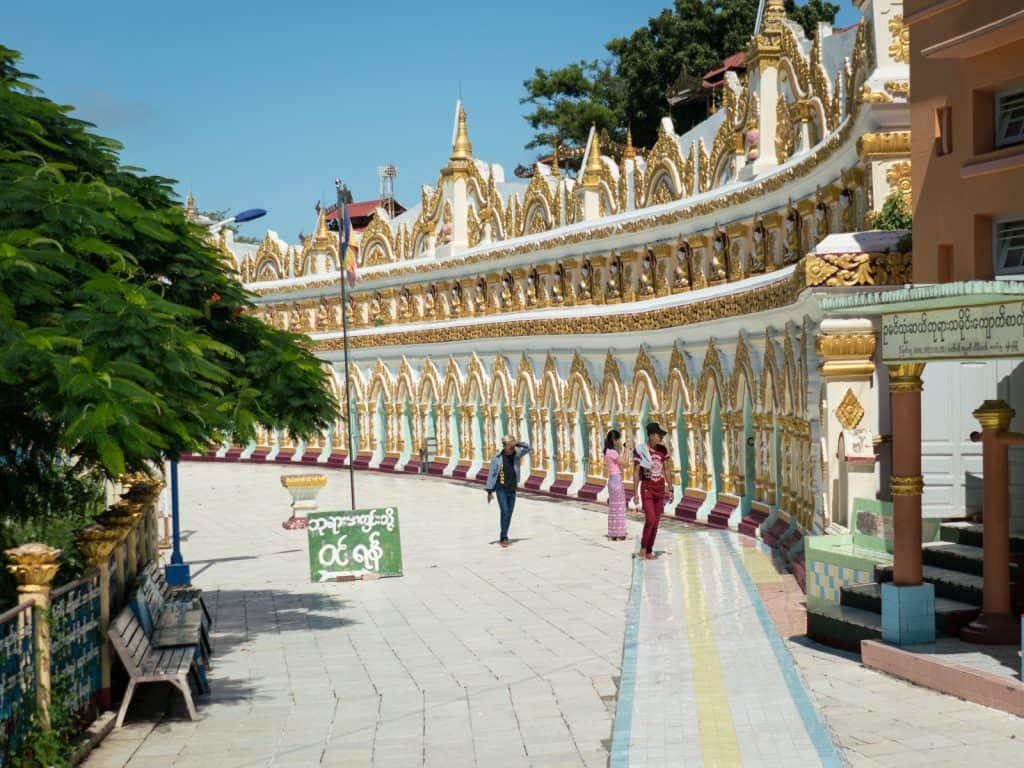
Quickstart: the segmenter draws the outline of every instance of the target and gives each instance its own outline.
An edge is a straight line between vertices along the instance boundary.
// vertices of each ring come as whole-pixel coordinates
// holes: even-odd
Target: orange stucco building
[[[914,220],[914,279],[917,284],[1015,276],[1024,279],[1024,0],[904,0],[904,22],[910,30],[912,203]]]

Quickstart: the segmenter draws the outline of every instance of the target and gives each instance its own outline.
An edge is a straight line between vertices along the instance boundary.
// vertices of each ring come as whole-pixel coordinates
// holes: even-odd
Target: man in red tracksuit
[[[634,503],[643,508],[645,520],[638,556],[643,559],[655,559],[654,543],[663,510],[672,492],[672,479],[671,458],[663,442],[666,433],[657,422],[651,422],[646,426],[647,442],[634,448],[633,454],[634,472]]]

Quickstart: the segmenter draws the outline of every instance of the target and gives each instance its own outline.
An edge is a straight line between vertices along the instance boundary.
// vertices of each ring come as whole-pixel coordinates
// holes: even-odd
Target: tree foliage
[[[119,164],[119,143],[93,133],[92,126],[41,95],[18,68],[20,54],[0,46],[0,456],[0,489],[24,488],[37,468],[67,461],[77,472],[116,475],[143,468],[147,462],[199,449],[230,434],[242,442],[253,436],[256,424],[305,436],[327,429],[337,410],[318,359],[300,346],[298,337],[269,327],[244,311],[251,306],[229,263],[202,240],[202,231],[187,221],[172,192],[171,181]],[[10,492],[0,497],[0,518],[12,511],[4,506]]]
[[[665,9],[627,37],[615,38],[604,45],[611,56],[607,61],[580,62],[553,70],[536,69],[533,77],[523,83],[527,93],[520,101],[533,107],[524,117],[536,132],[526,148],[551,147],[556,141],[580,145],[586,140],[591,123],[621,140],[629,126],[636,144],[650,146],[656,139],[659,120],[669,114],[683,131],[707,116],[703,104],[669,106],[665,96],[684,68],[689,75],[698,77],[719,66],[726,57],[745,50],[751,38],[759,0],[675,0],[672,8]],[[785,0],[788,17],[802,25],[809,36],[819,21],[833,21],[839,6],[822,0],[810,0],[800,7],[792,0]]]

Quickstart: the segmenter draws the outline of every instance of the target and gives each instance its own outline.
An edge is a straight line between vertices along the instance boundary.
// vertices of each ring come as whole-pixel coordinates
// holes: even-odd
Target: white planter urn
[[[307,519],[305,515],[309,512],[318,510],[318,503],[316,499],[321,489],[326,485],[327,479],[325,475],[317,474],[304,474],[302,475],[287,475],[281,476],[281,483],[288,491],[292,498],[291,505],[291,515],[281,526],[286,529],[303,529],[307,527]]]

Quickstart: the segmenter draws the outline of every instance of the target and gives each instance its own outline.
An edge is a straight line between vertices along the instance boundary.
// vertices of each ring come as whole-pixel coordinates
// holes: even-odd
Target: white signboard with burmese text
[[[882,316],[882,358],[885,363],[922,362],[929,360],[962,360],[978,358],[1024,357],[1024,300],[975,306],[947,308],[888,314]]]

